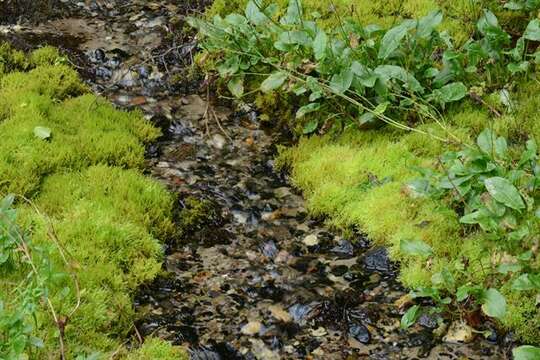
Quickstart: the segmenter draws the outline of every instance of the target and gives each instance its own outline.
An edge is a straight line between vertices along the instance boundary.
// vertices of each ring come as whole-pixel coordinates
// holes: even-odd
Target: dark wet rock
[[[370,342],[371,338],[368,328],[361,324],[356,324],[349,327],[349,335],[361,343],[366,344]]]
[[[274,240],[269,240],[261,246],[261,250],[264,256],[268,258],[273,259],[277,254],[279,250]]]
[[[423,313],[418,319],[417,322],[422,326],[429,329],[436,329],[438,326],[437,318],[435,316]]]
[[[310,315],[315,308],[317,304],[293,304],[289,309],[289,313],[293,319],[293,321],[300,325],[305,325],[306,322],[310,320]]]
[[[388,257],[387,250],[381,247],[379,247],[369,251],[364,254],[363,263],[366,269],[370,271],[389,272],[391,271],[391,263]]]
[[[337,246],[333,247],[331,251],[335,253],[340,256],[347,257],[353,257],[354,255],[354,248],[352,244],[349,241],[341,239],[338,244]]]

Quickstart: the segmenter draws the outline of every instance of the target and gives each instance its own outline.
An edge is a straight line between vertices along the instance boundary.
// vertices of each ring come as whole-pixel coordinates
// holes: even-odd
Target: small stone
[[[365,326],[361,324],[356,324],[358,325],[354,325],[349,328],[349,335],[361,343],[365,344],[369,343],[371,338],[370,334],[368,330]]]
[[[303,243],[308,246],[314,246],[318,244],[319,244],[319,240],[317,236],[313,234],[307,236],[303,239]]]
[[[291,315],[279,305],[272,305],[268,307],[273,317],[280,321],[285,322],[290,322],[292,319]]]
[[[261,322],[257,321],[251,321],[241,327],[241,333],[245,335],[252,336],[258,334],[262,330],[263,326]]]
[[[286,187],[282,187],[274,189],[274,194],[279,198],[283,198],[291,194],[290,188]]]
[[[463,322],[456,321],[452,323],[446,335],[443,339],[444,342],[453,343],[467,343],[473,341],[474,335],[472,328]]]
[[[311,330],[311,335],[317,337],[322,337],[326,335],[327,335],[327,330],[325,328],[321,327],[318,328],[314,330]]]
[[[214,134],[212,138],[212,145],[218,149],[223,149],[226,143],[226,140],[224,136],[220,134]]]

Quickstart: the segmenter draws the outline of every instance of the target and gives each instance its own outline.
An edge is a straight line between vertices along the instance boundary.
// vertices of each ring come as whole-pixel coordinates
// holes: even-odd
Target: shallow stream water
[[[435,333],[443,331],[434,317],[424,316],[408,331],[400,330],[400,320],[403,310],[398,307],[406,292],[396,280],[397,268],[388,258],[385,249],[371,247],[367,238],[358,231],[346,238],[327,229],[321,220],[309,217],[302,197],[289,185],[286,174],[274,170],[275,145],[283,142],[283,136],[263,128],[254,109],[247,105],[224,105],[211,96],[202,75],[191,75],[189,66],[196,51],[196,38],[184,32],[184,14],[202,12],[207,3],[166,0],[156,0],[63,2],[66,17],[56,11],[49,21],[28,26],[22,16],[20,25],[5,25],[1,29],[5,37],[22,48],[48,43],[67,50],[71,60],[95,91],[125,109],[139,109],[164,131],[164,136],[148,149],[148,173],[178,194],[178,210],[194,210],[198,200],[204,200],[204,212],[209,216],[167,246],[164,268],[169,274],[140,289],[134,304],[140,317],[135,326],[140,336],[154,335],[188,347],[193,359],[454,359],[506,359],[511,338],[492,329],[487,339],[479,335],[465,345],[450,340],[469,337],[452,330],[443,342]]]

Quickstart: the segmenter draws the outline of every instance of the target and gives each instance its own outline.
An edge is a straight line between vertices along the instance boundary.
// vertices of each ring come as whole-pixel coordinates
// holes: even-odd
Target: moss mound
[[[30,199],[34,205],[19,204],[19,222],[29,232],[33,242],[50,257],[48,288],[48,297],[59,314],[69,314],[79,299],[72,280],[75,273],[80,289],[80,306],[69,318],[65,331],[66,352],[69,358],[94,354],[99,358],[105,358],[122,347],[123,338],[131,331],[133,318],[132,295],[138,286],[153,279],[161,270],[162,247],[160,241],[175,236],[172,219],[173,198],[161,185],[143,176],[140,170],[144,163],[144,145],[158,137],[159,132],[138,113],[118,111],[104,100],[90,94],[73,69],[64,65],[57,51],[51,48],[40,49],[28,55],[13,50],[3,43],[0,47],[0,174],[0,197],[11,192]],[[35,336],[43,340],[43,348],[27,354],[32,358],[59,357],[58,330],[45,306],[38,310],[35,322]],[[184,351],[153,338],[140,349],[127,356],[131,359],[163,359],[182,358]],[[26,275],[21,272],[8,275],[0,284],[0,299],[9,310],[15,311],[18,305],[10,297],[15,285]],[[50,136],[36,136],[37,126],[50,131]],[[58,244],[69,261],[64,263]]]

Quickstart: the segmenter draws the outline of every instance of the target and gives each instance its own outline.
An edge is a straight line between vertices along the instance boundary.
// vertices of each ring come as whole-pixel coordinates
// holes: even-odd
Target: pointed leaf
[[[406,329],[413,325],[416,321],[418,318],[420,314],[419,309],[420,311],[420,307],[419,305],[415,305],[410,308],[407,311],[402,317],[401,320],[401,327],[402,329]]]
[[[438,10],[430,12],[427,16],[422,18],[418,21],[417,32],[417,36],[421,38],[429,38],[432,33],[438,25],[442,22],[443,16],[442,11]]]
[[[326,50],[328,45],[328,37],[326,33],[322,30],[319,30],[315,39],[313,43],[314,55],[316,60],[320,60],[324,58],[326,54]]]
[[[296,116],[297,119],[303,118],[306,114],[317,111],[320,109],[320,104],[318,103],[311,103],[304,106],[303,106],[297,111]]]
[[[405,20],[403,23],[387,31],[382,39],[378,54],[378,58],[383,60],[389,57],[399,46],[403,38],[407,35],[408,31],[416,26],[416,21],[412,20]]]
[[[524,38],[529,40],[536,41],[540,41],[540,20],[538,19],[533,19],[535,20],[530,21],[523,35]]]

